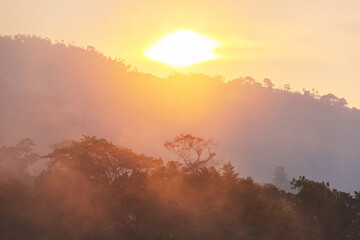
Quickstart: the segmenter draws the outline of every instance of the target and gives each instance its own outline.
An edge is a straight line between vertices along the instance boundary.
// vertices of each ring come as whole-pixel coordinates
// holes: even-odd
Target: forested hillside
[[[346,100],[329,94],[320,97],[315,90],[293,90],[288,86],[276,86],[268,79],[256,81],[250,77],[242,77],[228,81],[219,76],[213,77],[201,74],[180,74],[174,73],[164,79],[138,71],[121,60],[107,58],[90,46],[85,49],[62,43],[58,43],[32,36],[19,35],[14,37],[0,36],[0,145],[14,145],[24,138],[32,138],[37,144],[37,151],[42,154],[49,151],[49,144],[66,139],[80,139],[82,134],[99,136],[155,157],[170,156],[161,146],[164,141],[175,135],[188,132],[213,139],[217,144],[218,159],[224,162],[230,161],[242,177],[252,176],[261,183],[270,182],[276,167],[284,166],[290,178],[302,175],[318,181],[330,181],[335,187],[344,191],[351,192],[358,189],[360,173],[360,112],[356,109],[347,108]]]

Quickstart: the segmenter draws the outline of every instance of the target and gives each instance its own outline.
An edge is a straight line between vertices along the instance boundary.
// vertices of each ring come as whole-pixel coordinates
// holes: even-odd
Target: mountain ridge
[[[115,142],[127,145],[135,150],[156,156],[163,155],[168,158],[162,146],[166,140],[179,133],[189,133],[214,139],[218,144],[218,157],[225,161],[231,160],[243,176],[254,176],[258,181],[270,181],[276,166],[284,166],[292,178],[303,174],[312,179],[331,182],[335,187],[349,191],[357,189],[360,165],[360,152],[356,143],[360,141],[360,111],[355,108],[348,108],[346,100],[331,94],[320,96],[314,91],[292,92],[288,85],[281,89],[274,88],[269,78],[262,84],[249,77],[243,77],[227,82],[220,76],[212,77],[202,74],[183,74],[175,73],[163,78],[140,72],[120,60],[107,57],[97,51],[93,47],[81,48],[32,36],[19,35],[14,37],[6,36],[0,37],[0,79],[4,80],[0,87],[0,110],[2,117],[0,145],[11,145],[24,137],[31,137],[38,143],[40,151],[46,148],[48,143],[57,142],[64,138],[77,139],[83,134],[105,137]]]

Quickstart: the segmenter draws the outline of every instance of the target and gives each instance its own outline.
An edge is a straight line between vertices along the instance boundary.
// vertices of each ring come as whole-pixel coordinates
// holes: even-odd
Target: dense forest
[[[360,192],[350,194],[330,188],[328,183],[312,181],[302,176],[291,181],[292,193],[283,191],[271,184],[257,184],[252,177],[243,178],[235,171],[233,164],[217,162],[213,141],[183,133],[165,142],[163,146],[173,157],[166,160],[135,153],[131,149],[116,145],[102,138],[84,136],[78,141],[65,140],[51,145],[51,151],[47,154],[40,156],[34,152],[35,143],[30,139],[24,139],[14,146],[0,147],[0,167],[8,170],[0,172],[0,239],[16,240],[21,239],[85,240],[96,239],[152,239],[156,240],[177,239],[201,239],[288,240],[296,239],[333,240],[351,240],[360,239]],[[46,159],[46,167],[33,174],[29,174],[29,166],[40,159]],[[275,180],[280,181],[283,169],[278,168]]]

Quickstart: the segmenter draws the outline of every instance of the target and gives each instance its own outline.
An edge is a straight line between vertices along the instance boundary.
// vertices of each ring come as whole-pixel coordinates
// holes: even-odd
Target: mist
[[[345,99],[329,94],[320,97],[314,90],[294,91],[288,86],[273,86],[270,80],[255,80],[250,77],[241,77],[228,81],[219,76],[208,76],[204,74],[184,74],[174,73],[164,78],[137,71],[135,67],[125,64],[123,60],[109,58],[100,53],[93,47],[82,48],[33,36],[0,36],[0,145],[13,146],[25,138],[30,138],[37,144],[36,150],[40,155],[50,152],[49,144],[60,142],[64,139],[80,139],[82,134],[106,138],[121,145],[125,145],[140,153],[172,160],[177,159],[165,150],[163,145],[166,140],[181,133],[190,133],[210,139],[217,143],[217,160],[224,162],[231,161],[242,177],[251,176],[259,182],[270,182],[277,166],[284,166],[290,178],[302,175],[318,181],[329,181],[332,186],[348,192],[358,190],[360,182],[360,150],[358,146],[360,139],[360,113],[358,109],[348,107]]]

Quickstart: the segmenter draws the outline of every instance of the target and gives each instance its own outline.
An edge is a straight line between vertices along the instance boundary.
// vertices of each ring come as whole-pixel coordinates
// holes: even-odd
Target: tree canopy
[[[72,239],[76,240],[101,239],[161,239],[165,240],[202,239],[210,240],[226,239],[303,240],[307,239],[324,240],[355,240],[360,238],[360,195],[357,191],[353,195],[330,188],[328,183],[312,181],[304,177],[291,180],[291,186],[296,190],[292,193],[282,190],[271,184],[258,184],[251,177],[241,178],[230,162],[220,166],[209,164],[215,153],[210,149],[212,142],[189,135],[181,135],[165,143],[165,147],[179,155],[182,161],[166,161],[135,153],[128,148],[116,145],[104,139],[87,136],[78,141],[67,141],[54,145],[52,152],[43,157],[48,159],[48,167],[32,178],[32,184],[27,184],[15,179],[0,179],[0,239]],[[30,151],[31,142],[27,140],[16,147],[24,151]],[[277,178],[283,182],[285,176],[284,169],[278,167]],[[195,151],[194,158],[190,158],[189,151]]]

